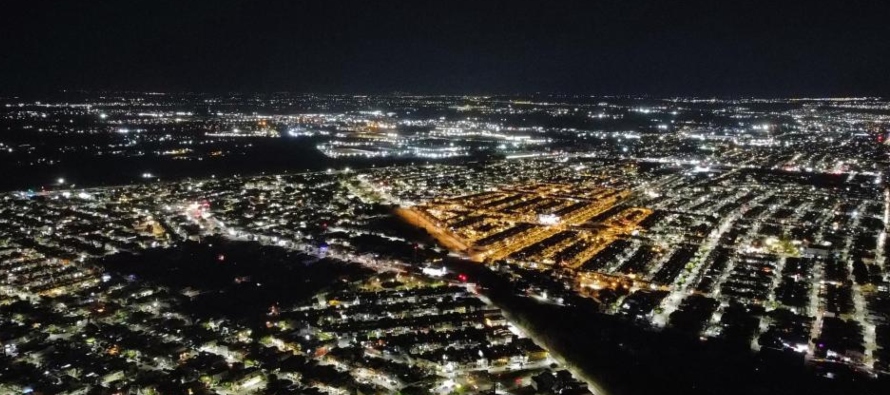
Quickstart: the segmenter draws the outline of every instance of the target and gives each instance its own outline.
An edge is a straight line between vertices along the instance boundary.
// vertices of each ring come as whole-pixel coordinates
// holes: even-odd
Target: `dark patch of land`
[[[178,247],[167,249],[149,250],[139,254],[122,253],[105,258],[101,262],[106,270],[168,287],[174,291],[189,289],[199,292],[184,308],[190,313],[200,317],[226,316],[237,319],[256,318],[267,312],[270,306],[276,303],[285,306],[304,300],[323,290],[364,278],[371,272],[357,265],[328,259],[319,260],[301,253],[255,243],[232,241],[220,238],[209,238],[198,242],[187,242]]]

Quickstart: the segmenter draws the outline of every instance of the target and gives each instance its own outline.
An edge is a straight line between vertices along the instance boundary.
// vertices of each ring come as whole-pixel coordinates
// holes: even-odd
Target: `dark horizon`
[[[361,94],[504,94],[550,92],[561,94],[738,97],[888,96],[890,85],[885,73],[890,67],[890,26],[886,3],[874,1],[820,2],[747,2],[743,4],[697,1],[672,4],[665,2],[441,2],[422,4],[396,1],[373,4],[341,1],[310,2],[250,1],[176,2],[11,2],[0,19],[0,42],[6,53],[0,60],[0,91],[7,95],[52,92],[61,90],[191,92],[299,92]]]
[[[159,95],[172,96],[207,96],[212,97],[257,95],[262,96],[282,95],[297,97],[301,96],[338,97],[409,98],[413,97],[422,98],[523,98],[544,97],[582,99],[624,99],[647,100],[696,100],[700,101],[713,100],[723,101],[742,100],[763,100],[824,101],[862,100],[866,99],[885,100],[890,96],[874,94],[826,95],[791,95],[769,94],[757,95],[705,94],[662,94],[628,93],[620,94],[598,93],[588,93],[546,92],[542,91],[528,92],[431,93],[403,91],[383,91],[379,92],[351,91],[336,92],[284,90],[248,90],[206,91],[185,89],[179,90],[94,89],[84,89],[48,88],[40,91],[13,91],[0,93],[0,99],[19,99],[49,102],[56,98],[71,95],[93,96],[98,95],[143,96]]]

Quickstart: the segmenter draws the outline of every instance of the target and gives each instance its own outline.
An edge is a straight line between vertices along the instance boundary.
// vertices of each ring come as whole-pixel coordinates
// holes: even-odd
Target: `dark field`
[[[311,257],[279,248],[244,242],[233,242],[221,239],[205,239],[201,243],[189,242],[177,248],[165,250],[152,250],[139,255],[121,254],[104,259],[101,263],[109,271],[166,286],[175,292],[188,289],[200,292],[185,307],[190,313],[201,316],[224,316],[239,319],[260,317],[274,304],[285,306],[307,299],[322,290],[365,277],[369,272],[359,266],[331,260],[317,260]]]

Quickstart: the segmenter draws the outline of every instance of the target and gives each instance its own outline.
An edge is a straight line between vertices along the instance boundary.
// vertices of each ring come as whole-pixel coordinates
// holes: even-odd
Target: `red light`
[[[459,274],[458,277],[459,280],[463,282],[466,282],[467,280],[467,276],[464,274]]]

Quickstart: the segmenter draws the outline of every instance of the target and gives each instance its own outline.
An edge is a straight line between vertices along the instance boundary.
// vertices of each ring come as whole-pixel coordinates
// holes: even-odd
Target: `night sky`
[[[53,91],[62,89],[180,91],[281,91],[335,93],[533,93],[761,96],[887,95],[890,90],[890,5],[888,1],[756,1],[734,0],[686,1],[469,1],[424,0],[402,1],[228,1],[161,1],[5,0],[0,9],[0,95]]]

